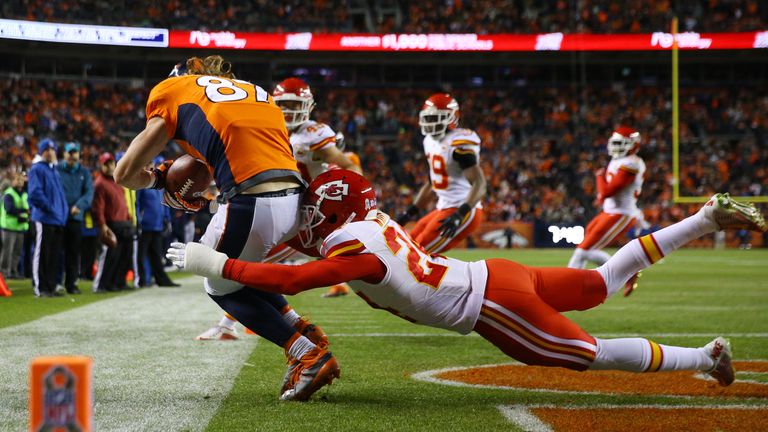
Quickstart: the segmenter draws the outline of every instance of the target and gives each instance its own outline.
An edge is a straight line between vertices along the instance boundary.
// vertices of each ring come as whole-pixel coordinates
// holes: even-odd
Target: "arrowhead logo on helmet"
[[[332,232],[347,223],[364,220],[375,217],[377,213],[377,206],[375,193],[369,182],[362,176],[352,171],[337,169],[320,174],[312,181],[302,199],[301,214],[302,218],[298,234],[303,246],[308,248],[316,246]]]

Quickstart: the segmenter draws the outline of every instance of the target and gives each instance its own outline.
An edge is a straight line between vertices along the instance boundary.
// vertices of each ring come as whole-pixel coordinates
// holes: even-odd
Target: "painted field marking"
[[[750,379],[741,379],[746,374],[760,373],[768,367],[768,361],[736,362],[737,372],[742,366],[747,369],[737,373],[737,379],[735,384],[726,390],[719,387],[685,387],[698,378],[710,380],[710,377],[698,377],[694,371],[667,372],[656,374],[636,374],[637,380],[631,379],[628,384],[625,380],[633,374],[613,371],[594,371],[589,375],[560,368],[549,368],[530,366],[517,362],[472,366],[451,367],[417,372],[411,375],[414,380],[436,384],[459,387],[544,393],[592,395],[638,395],[668,398],[723,397],[741,399],[765,400],[768,383]],[[455,373],[476,370],[502,368],[503,370],[485,374],[504,378],[496,382],[483,378],[484,373],[475,372],[467,382]],[[632,385],[665,385],[660,383],[669,382],[671,386],[666,387],[657,393],[637,391]],[[558,385],[548,385],[548,380],[545,375]],[[516,384],[512,385],[502,384],[505,380]],[[515,373],[521,373],[523,377],[519,379]]]
[[[726,411],[731,410],[754,411],[767,409],[768,405],[678,405],[644,404],[621,405],[613,404],[600,404],[583,406],[544,404],[518,404],[514,405],[498,405],[497,408],[506,419],[526,432],[556,432],[551,426],[536,415],[532,410],[542,409],[572,411],[585,410],[670,410],[703,410]],[[636,425],[637,430],[642,430],[642,425]]]

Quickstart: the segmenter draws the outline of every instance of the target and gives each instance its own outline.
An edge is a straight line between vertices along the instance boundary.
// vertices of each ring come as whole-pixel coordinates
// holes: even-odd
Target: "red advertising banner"
[[[169,31],[169,48],[241,49],[247,50],[300,51],[357,51],[370,52],[393,51],[418,52],[484,52],[537,51],[639,51],[671,49],[675,39],[671,33],[597,35],[593,34],[569,34],[557,33],[528,35],[508,34],[485,35],[471,34],[331,34],[296,33],[277,34],[272,33],[219,32],[195,31]],[[768,49],[768,31],[737,33],[702,33],[688,32],[676,34],[679,49],[686,50]]]

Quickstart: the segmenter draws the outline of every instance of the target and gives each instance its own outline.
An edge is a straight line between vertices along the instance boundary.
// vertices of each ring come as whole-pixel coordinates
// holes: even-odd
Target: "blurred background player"
[[[80,260],[83,220],[86,211],[90,211],[94,192],[91,172],[80,164],[80,145],[75,142],[69,142],[64,145],[64,159],[57,166],[61,179],[68,205],[68,217],[63,236],[64,271],[65,273],[64,286],[68,294],[81,294],[77,284],[80,273]]]
[[[607,143],[607,149],[611,159],[606,169],[602,168],[595,173],[598,194],[594,203],[602,207],[602,212],[589,222],[586,228],[584,239],[576,248],[568,264],[569,268],[585,268],[588,260],[602,266],[611,256],[602,250],[634,226],[641,211],[637,206],[637,200],[641,192],[645,170],[645,162],[636,154],[639,149],[641,140],[638,130],[625,126],[620,126],[612,134]],[[625,296],[630,294],[635,287],[637,278],[633,277],[628,282],[624,292]]]
[[[176,65],[170,75],[151,90],[147,104],[145,129],[134,138],[115,172],[118,183],[133,189],[165,189],[165,177],[170,161],[150,171],[145,168],[173,138],[185,152],[206,162],[212,169],[220,194],[217,200],[220,204],[200,241],[229,256],[255,262],[263,260],[272,248],[294,236],[298,228],[298,216],[301,193],[306,187],[292,153],[282,113],[268,93],[259,86],[237,79],[232,72],[232,65],[220,56],[214,55],[203,59],[194,57]],[[210,298],[229,314],[264,338],[284,349],[291,371],[311,376],[321,369],[330,368],[338,372],[336,360],[327,349],[327,337],[300,317],[281,295],[248,290],[241,284],[219,278],[207,278],[204,283]],[[180,210],[195,212],[208,207],[206,200],[188,202],[178,192],[164,191],[165,204]]]
[[[359,158],[352,153],[344,154],[343,134],[336,133],[327,125],[310,119],[311,112],[316,105],[309,85],[301,79],[290,77],[278,83],[272,94],[274,100],[283,113],[292,149],[303,178],[309,182],[316,176],[332,168],[346,169],[362,174]],[[225,313],[217,324],[196,337],[196,340],[239,340],[238,333],[234,325],[237,321],[229,314]],[[296,250],[287,245],[281,245],[271,251],[263,262],[272,263],[282,262],[294,255]],[[336,297],[346,295],[351,291],[347,283],[340,283],[330,287],[323,297]]]
[[[323,259],[296,267],[241,262],[196,243],[172,245],[168,256],[179,266],[202,275],[232,278],[250,287],[276,293],[293,294],[343,280],[350,280],[358,294],[373,307],[387,310],[408,321],[467,334],[474,330],[508,355],[526,364],[583,370],[620,370],[634,372],[689,370],[707,372],[722,386],[729,386],[735,379],[729,343],[719,336],[703,347],[693,348],[663,345],[644,338],[622,338],[606,339],[593,337],[560,312],[593,309],[618,291],[631,276],[691,241],[707,234],[726,229],[767,230],[765,219],[754,206],[733,201],[727,194],[716,194],[695,214],[675,224],[635,240],[621,248],[608,262],[594,270],[562,268],[534,268],[503,259],[467,262],[428,253],[386,214],[377,211],[376,196],[370,183],[355,173],[337,170],[322,174],[311,183],[302,203],[303,223],[298,235],[304,247],[318,246]],[[304,400],[319,388],[294,375],[295,387],[283,394],[283,398]]]
[[[397,218],[398,223],[403,226],[431,201],[431,191],[439,197],[436,208],[419,220],[410,235],[430,253],[438,253],[446,251],[454,247],[479,227],[484,218],[481,202],[486,193],[486,180],[483,172],[479,165],[480,139],[476,133],[469,129],[458,128],[460,112],[458,101],[448,94],[440,93],[433,95],[426,100],[419,114],[419,125],[424,136],[423,145],[429,167],[430,181],[421,187],[409,208]]]

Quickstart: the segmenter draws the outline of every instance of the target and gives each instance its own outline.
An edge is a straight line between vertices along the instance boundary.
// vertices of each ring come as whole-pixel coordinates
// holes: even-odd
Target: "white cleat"
[[[195,340],[210,340],[233,341],[238,340],[239,338],[237,331],[234,327],[232,328],[227,327],[219,325],[216,325],[196,337]]]
[[[732,356],[729,341],[722,337],[718,337],[703,347],[715,362],[715,366],[711,369],[706,371],[709,375],[717,380],[720,386],[728,386],[734,382],[735,378],[735,372],[732,363]]]
[[[704,217],[715,223],[719,230],[732,229],[744,229],[761,232],[767,231],[768,227],[763,216],[757,208],[752,203],[741,203],[734,200],[730,197],[728,193],[717,193],[711,197],[709,201],[704,205],[700,211]]]

